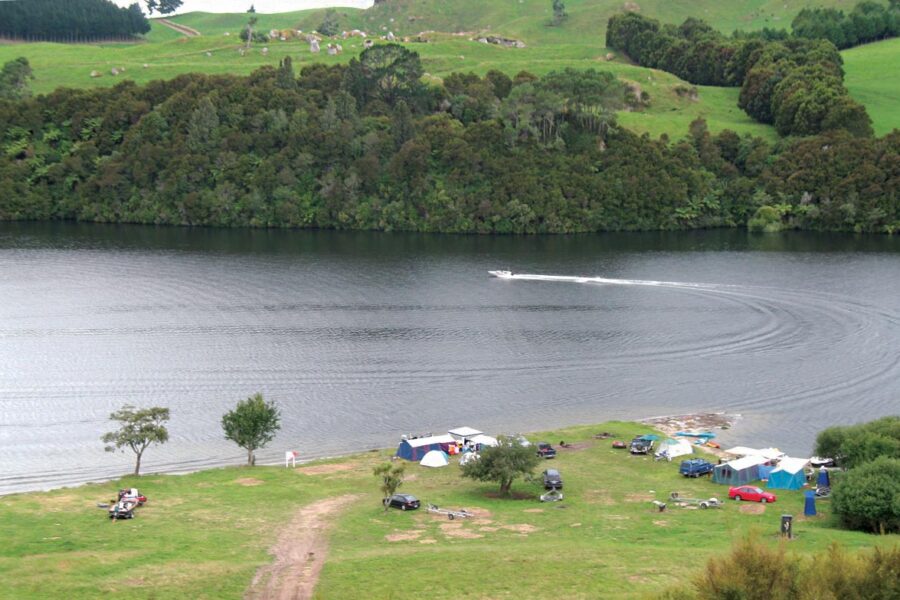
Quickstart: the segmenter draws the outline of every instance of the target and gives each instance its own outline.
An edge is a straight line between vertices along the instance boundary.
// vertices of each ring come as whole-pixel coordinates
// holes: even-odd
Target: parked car
[[[385,505],[394,508],[398,508],[404,511],[418,509],[420,506],[420,501],[415,496],[407,494],[396,494],[384,500]]]
[[[630,452],[633,454],[649,454],[652,449],[653,445],[652,440],[645,439],[642,437],[636,437],[631,441],[630,448]]]
[[[691,477],[695,478],[700,476],[709,474],[714,471],[715,465],[703,459],[691,459],[682,461],[678,472],[686,477]]]
[[[776,502],[776,495],[765,491],[760,488],[753,486],[740,486],[729,488],[729,497],[737,501],[745,500],[766,503]]]
[[[141,494],[138,489],[134,488],[128,488],[118,490],[118,501],[126,500],[134,502],[141,506],[147,501],[147,497]]]
[[[548,469],[543,472],[543,480],[544,488],[548,490],[553,489],[563,489],[563,481],[558,470],[554,469]]]
[[[557,451],[552,447],[550,443],[544,442],[539,442],[537,449],[537,456],[547,459],[556,458]]]

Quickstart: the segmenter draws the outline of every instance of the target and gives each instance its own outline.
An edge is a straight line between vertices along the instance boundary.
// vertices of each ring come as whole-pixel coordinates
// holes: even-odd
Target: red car
[[[729,488],[729,498],[739,501],[744,500],[765,503],[775,502],[777,497],[773,494],[765,491],[760,488],[753,486],[740,486]]]

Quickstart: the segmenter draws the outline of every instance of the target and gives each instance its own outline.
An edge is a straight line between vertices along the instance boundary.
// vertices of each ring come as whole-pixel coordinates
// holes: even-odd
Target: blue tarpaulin
[[[817,516],[815,501],[815,493],[812,491],[805,491],[805,499],[804,516]]]

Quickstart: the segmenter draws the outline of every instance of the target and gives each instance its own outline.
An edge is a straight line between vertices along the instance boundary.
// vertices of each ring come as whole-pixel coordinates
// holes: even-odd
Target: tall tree
[[[560,25],[568,16],[565,6],[564,2],[561,0],[553,0],[552,3],[553,16],[552,25]]]
[[[164,424],[170,417],[170,412],[168,408],[156,407],[145,409],[139,409],[126,404],[123,408],[111,414],[110,419],[120,423],[120,427],[115,431],[106,433],[101,439],[106,445],[105,450],[111,452],[129,447],[136,455],[134,475],[139,475],[143,453],[151,444],[161,444],[168,441],[168,432]]]
[[[344,86],[347,91],[356,98],[361,108],[372,101],[381,101],[388,107],[393,107],[398,99],[404,99],[410,107],[414,106],[424,87],[420,80],[424,72],[418,53],[409,50],[398,44],[380,44],[367,49],[360,54],[359,59],[352,59],[345,74]]]
[[[248,11],[249,16],[246,29],[247,31],[246,47],[249,49],[253,38],[253,29],[257,23],[258,19],[255,13],[256,13],[255,7],[252,4]]]
[[[499,436],[497,446],[483,449],[478,460],[467,462],[462,468],[462,476],[480,481],[498,482],[500,486],[500,494],[509,495],[513,481],[517,478],[531,474],[542,459],[538,457],[532,447],[524,446],[515,438],[507,436]]]
[[[27,59],[22,56],[5,64],[0,72],[0,99],[15,100],[30,96],[30,91],[28,85],[28,81],[34,78],[30,65]]]
[[[280,428],[280,412],[275,402],[266,402],[261,394],[257,393],[253,396],[238,403],[235,409],[222,416],[222,424],[226,439],[233,441],[243,448],[247,450],[247,463],[250,467],[255,464],[255,450],[262,448],[274,438],[276,433]]]
[[[387,511],[389,507],[388,499],[402,486],[405,469],[405,464],[393,464],[389,462],[375,467],[373,471],[374,475],[381,478],[380,490],[382,491],[384,500],[384,510]]]

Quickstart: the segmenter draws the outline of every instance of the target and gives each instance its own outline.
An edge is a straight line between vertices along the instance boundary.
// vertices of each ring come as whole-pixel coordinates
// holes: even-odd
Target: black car
[[[555,458],[557,453],[555,449],[549,443],[545,442],[539,442],[537,449],[537,454],[538,456],[546,459]]]
[[[405,511],[417,509],[420,507],[420,501],[414,496],[407,494],[396,494],[384,500],[385,505]]]
[[[563,482],[559,471],[555,469],[548,469],[543,472],[543,483],[545,489],[563,489]]]
[[[642,437],[637,437],[632,440],[630,447],[630,452],[633,454],[649,454],[652,449],[653,444],[652,440],[649,440]]]

